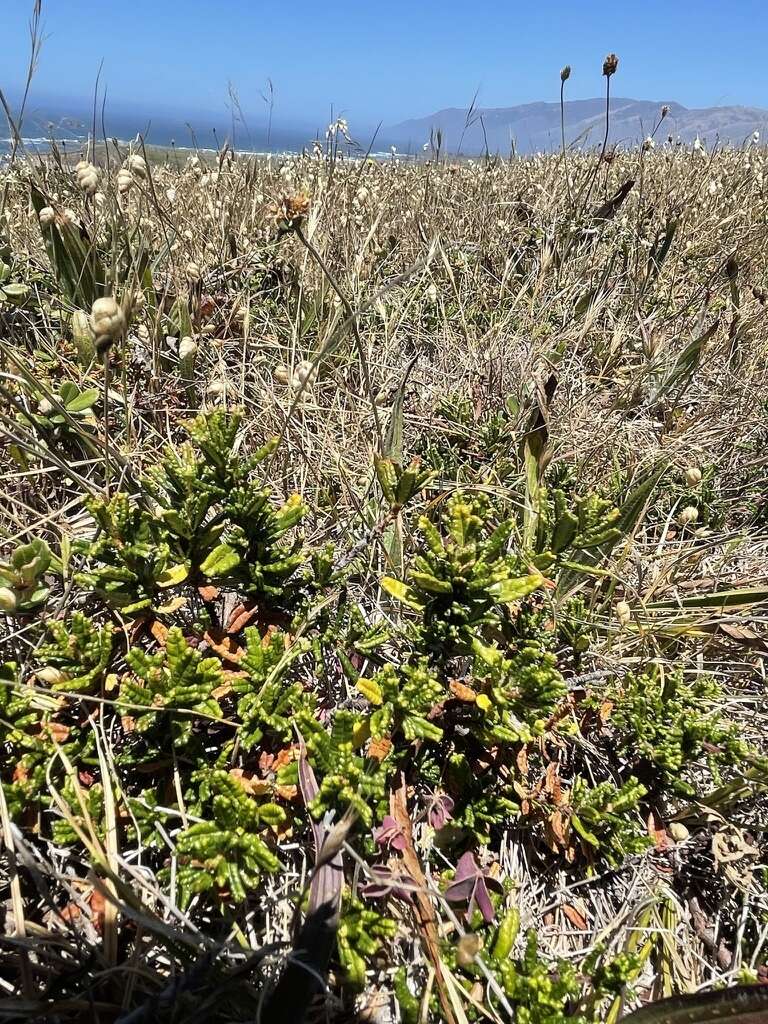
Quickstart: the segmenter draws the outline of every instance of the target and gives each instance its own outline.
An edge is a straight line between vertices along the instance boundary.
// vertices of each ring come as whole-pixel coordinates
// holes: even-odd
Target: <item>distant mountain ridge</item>
[[[454,153],[477,154],[486,151],[508,153],[513,143],[518,152],[546,151],[560,146],[560,104],[556,102],[536,102],[509,107],[468,110],[450,107],[425,117],[407,120],[386,129],[386,137],[403,149],[418,150],[429,141],[431,131],[442,131],[444,149]],[[755,131],[765,132],[768,127],[768,110],[756,107],[730,106],[687,108],[673,101],[651,101],[612,96],[610,112],[610,142],[633,144],[649,135],[658,121],[662,105],[666,103],[670,109],[656,136],[657,141],[665,141],[668,135],[690,142],[698,136],[712,143],[716,140],[740,144]],[[569,101],[565,103],[566,142],[589,145],[600,143],[604,134],[605,98]]]

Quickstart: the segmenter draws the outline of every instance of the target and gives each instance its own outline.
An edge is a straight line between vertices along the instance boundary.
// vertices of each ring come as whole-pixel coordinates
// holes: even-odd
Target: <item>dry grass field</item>
[[[505,158],[345,158],[334,142],[306,156],[150,159],[142,147],[102,146],[97,165],[18,157],[0,179],[0,747],[4,1019],[67,1021],[426,1021],[613,1022],[656,1000],[766,980],[768,926],[765,870],[768,355],[768,154],[754,139],[737,149],[676,146],[661,123],[653,147]]]

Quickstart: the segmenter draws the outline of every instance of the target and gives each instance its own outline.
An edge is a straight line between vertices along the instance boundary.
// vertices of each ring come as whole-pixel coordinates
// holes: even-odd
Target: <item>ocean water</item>
[[[95,133],[98,141],[114,138],[126,145],[140,134],[147,145],[184,150],[216,151],[227,141],[236,151],[263,154],[294,153],[311,148],[315,139],[325,143],[326,123],[296,125],[283,122],[276,116],[270,127],[263,113],[232,120],[217,114],[199,113],[187,120],[183,115],[149,115],[146,111],[106,110],[103,124],[98,114]],[[92,132],[93,114],[82,108],[75,111],[49,107],[44,108],[29,106],[22,125],[25,150],[31,155],[47,153],[52,138],[58,146],[75,155],[81,152]],[[377,156],[389,155],[392,139],[387,138],[375,128],[352,126],[357,147],[342,147],[351,155],[365,153],[372,141]],[[0,120],[0,157],[10,151],[12,144],[11,134]]]
[[[112,113],[107,115],[103,124],[98,119],[96,127],[97,141],[114,138],[126,145],[140,134],[147,145],[169,148],[175,146],[181,149],[217,150],[227,141],[234,144],[235,150],[253,152],[298,152],[311,145],[318,132],[307,127],[297,128],[275,127],[269,130],[260,124],[228,123],[222,119],[202,117],[196,122],[166,116],[153,118],[140,114]],[[23,147],[30,154],[43,154],[49,150],[51,140],[68,152],[80,153],[92,132],[92,117],[85,114],[40,114],[32,111],[25,117],[22,127]],[[0,156],[9,154],[12,147],[11,133],[6,129],[0,140]]]

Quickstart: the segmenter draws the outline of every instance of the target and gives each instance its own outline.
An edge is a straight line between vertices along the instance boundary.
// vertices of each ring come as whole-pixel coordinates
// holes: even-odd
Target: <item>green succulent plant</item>
[[[341,964],[344,969],[347,983],[356,988],[361,988],[365,985],[367,967],[372,958],[381,952],[387,940],[392,940],[397,930],[397,922],[347,892],[343,895],[337,938],[338,951]]]
[[[8,562],[0,561],[0,610],[9,613],[28,613],[40,608],[48,599],[50,588],[44,584],[44,578],[52,566],[54,560],[51,552],[45,541],[35,538],[30,543],[18,546],[11,554]]]
[[[118,706],[134,718],[134,728],[147,744],[146,758],[154,757],[158,751],[166,748],[169,739],[176,748],[183,748],[190,740],[196,718],[217,719],[222,716],[221,707],[212,692],[223,684],[221,661],[216,657],[205,658],[188,644],[180,628],[175,626],[168,631],[164,648],[152,655],[137,647],[132,648],[125,657],[133,673],[123,677],[120,683]]]
[[[276,630],[270,631],[262,638],[256,629],[252,627],[246,630],[246,652],[239,664],[246,675],[233,681],[233,689],[241,695],[236,709],[242,723],[239,739],[247,750],[263,740],[265,736],[284,743],[293,738],[293,724],[297,711],[314,707],[314,697],[298,682],[289,682],[286,676],[294,661],[305,653],[309,646],[307,642],[297,641],[290,645],[286,635]]]
[[[160,604],[162,589],[179,584],[187,576],[187,565],[176,562],[167,538],[158,527],[157,517],[131,500],[126,493],[118,493],[109,499],[91,498],[87,504],[96,521],[99,532],[95,539],[74,541],[73,552],[82,557],[87,568],[75,574],[76,583],[85,589],[94,591],[109,605],[119,608],[124,615],[147,613]]]
[[[193,895],[213,891],[222,899],[237,902],[245,900],[249,891],[257,888],[262,873],[275,873],[280,861],[262,836],[266,827],[282,825],[286,816],[282,808],[272,803],[259,803],[247,794],[241,785],[225,771],[217,769],[203,774],[201,787],[204,803],[210,805],[212,819],[192,824],[176,837],[176,848],[180,863],[178,878],[181,905],[186,908]]]
[[[662,785],[678,795],[690,797],[695,795],[701,783],[700,762],[704,761],[708,765],[711,782],[720,783],[720,768],[746,763],[754,756],[736,723],[726,721],[715,705],[723,690],[713,678],[698,676],[689,682],[677,671],[655,669],[646,674],[628,675],[612,684],[607,695],[613,704],[606,726],[636,771],[654,787]]]
[[[521,600],[541,586],[545,579],[537,572],[526,573],[518,557],[506,551],[514,525],[511,520],[502,521],[494,529],[489,526],[490,510],[485,500],[458,492],[449,499],[443,520],[444,535],[425,517],[419,518],[419,528],[425,543],[424,551],[416,556],[404,582],[385,576],[381,586],[400,602],[419,613],[420,619],[416,633],[418,646],[436,658],[458,651],[470,651],[474,640],[483,636],[499,616],[498,606]]]
[[[98,627],[81,612],[75,611],[68,621],[52,620],[47,627],[51,638],[50,642],[39,647],[36,653],[37,658],[45,667],[36,671],[37,678],[44,681],[54,690],[64,690],[72,692],[88,692],[103,680],[111,659],[113,643],[113,627],[110,622]]]
[[[86,565],[76,578],[79,585],[92,590],[127,616],[165,611],[173,604],[164,591],[207,579],[237,588],[244,594],[274,602],[286,599],[292,578],[305,558],[299,539],[287,543],[286,536],[306,513],[302,501],[295,495],[278,508],[273,507],[270,490],[253,477],[254,471],[274,448],[272,441],[247,457],[234,450],[240,419],[219,410],[195,420],[187,426],[193,441],[178,452],[169,450],[143,482],[150,501],[141,503],[121,492],[108,499],[92,498],[87,504],[97,523],[98,533],[94,540],[76,542],[73,548]]]

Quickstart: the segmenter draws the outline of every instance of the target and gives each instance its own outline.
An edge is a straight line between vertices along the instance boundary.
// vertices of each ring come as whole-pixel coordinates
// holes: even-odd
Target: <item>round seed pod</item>
[[[132,154],[127,159],[125,163],[126,169],[137,178],[144,180],[147,176],[147,165],[144,157],[139,154]]]
[[[118,192],[121,194],[126,194],[132,186],[134,180],[132,175],[127,168],[122,168],[118,171],[116,180]]]
[[[75,168],[76,177],[79,188],[88,195],[92,195],[97,191],[99,182],[99,171],[92,163],[85,161],[80,161]]]
[[[197,353],[198,347],[193,338],[186,336],[181,339],[179,346],[179,357],[182,361],[192,357]]]
[[[631,619],[631,607],[626,601],[621,600],[616,603],[614,610],[617,620],[622,627],[628,624]]]
[[[57,668],[53,666],[47,666],[35,672],[35,674],[38,680],[50,685],[58,684],[66,679],[66,675]]]
[[[673,821],[669,824],[668,829],[669,834],[676,843],[681,843],[688,839],[690,835],[688,828],[680,822]]]
[[[296,367],[295,375],[301,385],[313,381],[317,374],[317,368],[309,360],[303,360]]]
[[[126,324],[124,314],[120,306],[113,297],[103,297],[98,299],[93,303],[91,313],[91,328],[94,334],[96,351],[100,354],[106,351],[119,336],[124,332]]]
[[[694,488],[700,484],[702,479],[702,471],[697,467],[692,466],[685,469],[685,480],[688,487]]]

